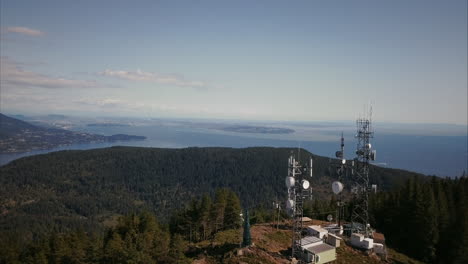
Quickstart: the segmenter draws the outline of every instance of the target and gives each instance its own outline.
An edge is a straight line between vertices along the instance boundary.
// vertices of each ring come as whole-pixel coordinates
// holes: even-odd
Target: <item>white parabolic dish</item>
[[[334,181],[332,184],[332,190],[335,194],[339,194],[343,189],[343,187],[344,187],[342,183],[338,181]]]
[[[287,188],[290,188],[294,186],[295,184],[295,179],[292,177],[286,177],[286,180],[285,180]]]
[[[289,209],[293,209],[294,205],[294,201],[290,199],[288,200],[287,200],[286,204],[286,208]]]
[[[302,187],[305,191],[306,190],[310,187],[310,182],[306,180],[303,180],[302,183]]]

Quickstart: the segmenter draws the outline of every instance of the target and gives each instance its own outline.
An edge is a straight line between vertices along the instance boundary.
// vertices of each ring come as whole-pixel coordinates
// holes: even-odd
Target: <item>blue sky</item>
[[[0,111],[7,113],[24,113],[161,117],[225,118],[267,120],[352,120],[362,113],[364,105],[372,101],[375,120],[387,122],[403,122],[467,124],[467,0],[439,1],[20,1],[1,0],[0,20],[1,84]]]

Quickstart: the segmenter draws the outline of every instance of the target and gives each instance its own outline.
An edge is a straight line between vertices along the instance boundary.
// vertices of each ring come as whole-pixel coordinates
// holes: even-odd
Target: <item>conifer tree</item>
[[[421,259],[422,259],[429,263],[434,261],[436,256],[436,247],[438,240],[439,235],[438,231],[437,210],[433,193],[431,185],[425,185],[422,191],[422,211],[418,219],[419,224],[421,228],[424,233],[421,237],[421,245],[424,245],[424,247],[421,251]]]
[[[226,229],[230,229],[239,228],[241,225],[240,213],[241,211],[240,201],[238,197],[234,192],[230,191],[229,190],[226,201],[226,206],[224,216],[224,228]]]
[[[250,222],[249,213],[247,209],[246,209],[244,214],[245,216],[244,220],[243,239],[242,246],[245,247],[250,246],[251,244],[251,239],[250,226]]]
[[[227,194],[227,190],[225,189],[217,189],[216,192],[215,197],[215,201],[212,207],[210,214],[210,219],[213,232],[216,232],[223,228],[225,211],[226,206]]]
[[[39,242],[40,243],[29,245],[26,249],[26,250],[21,258],[21,263],[28,264],[46,264],[48,263],[47,254],[48,254],[47,250],[47,246],[45,243]],[[14,262],[2,262],[0,256],[0,263],[16,263]]]
[[[200,232],[202,236],[202,239],[205,240],[209,234],[210,233],[209,226],[209,221],[210,211],[212,206],[212,202],[210,197],[206,194],[204,194],[201,201],[200,206],[200,211],[199,224]]]
[[[438,228],[439,238],[438,242],[436,246],[436,257],[438,261],[441,261],[448,258],[448,252],[451,250],[446,246],[449,246],[452,235],[451,236],[450,223],[450,215],[447,196],[444,188],[441,181],[434,178],[431,184],[433,185],[436,203],[437,204]]]
[[[154,233],[153,244],[153,249],[151,252],[152,257],[156,260],[156,262],[160,261],[164,259],[168,256],[170,247],[170,233],[163,230],[159,229]]]
[[[104,250],[104,261],[108,263],[123,263],[126,259],[126,257],[124,253],[124,242],[119,234],[116,232],[111,231],[110,238],[105,245]]]
[[[457,209],[455,219],[455,226],[456,230],[455,234],[453,238],[455,242],[453,248],[453,258],[454,263],[468,263],[468,203],[468,181],[466,177],[463,177],[457,180],[456,180],[458,184],[453,188],[456,197]]]
[[[187,245],[186,241],[184,241],[182,236],[178,234],[175,234],[171,239],[171,245],[169,255],[173,262],[174,263],[178,263],[182,264],[186,263],[190,263],[190,261],[185,255],[185,251],[187,247]]]

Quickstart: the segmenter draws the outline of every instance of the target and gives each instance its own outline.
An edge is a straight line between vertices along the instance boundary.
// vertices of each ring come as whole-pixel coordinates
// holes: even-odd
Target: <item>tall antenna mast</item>
[[[344,203],[342,197],[342,192],[344,187],[343,183],[343,179],[348,173],[348,171],[354,163],[353,161],[346,161],[344,154],[344,136],[342,131],[341,138],[340,150],[336,151],[335,155],[338,160],[332,162],[332,166],[336,166],[336,172],[338,176],[338,179],[332,183],[332,190],[334,194],[338,196],[337,207],[337,215],[336,217],[338,221],[338,230],[342,229],[341,228],[341,221],[344,217]]]
[[[351,218],[352,224],[352,233],[358,233],[362,234],[366,237],[370,237],[370,227],[369,220],[368,201],[370,192],[369,183],[369,161],[375,160],[376,152],[372,147],[370,140],[373,136],[373,132],[371,120],[372,112],[372,105],[369,110],[367,118],[360,118],[356,120],[357,132],[356,136],[357,140],[357,146],[355,162],[355,169],[353,175],[353,182],[352,191],[354,199],[354,205]]]
[[[304,200],[311,196],[310,182],[306,179],[312,177],[312,171],[313,161],[310,157],[310,166],[308,165],[302,166],[299,161],[296,160],[294,155],[292,153],[288,161],[288,175],[286,178],[286,185],[288,189],[288,198],[286,207],[293,218],[292,241],[292,258],[296,258],[297,262],[302,264],[302,250],[301,245],[303,224],[303,204]]]
[[[341,134],[340,155],[341,161],[340,160],[341,165],[340,169],[338,171],[338,183],[342,183],[343,181],[343,177],[346,173],[346,172],[347,167],[345,166],[346,162],[346,161],[344,157],[344,140],[343,131]],[[344,210],[342,198],[342,193],[341,190],[338,194],[338,200],[337,205],[338,213],[337,211],[338,226],[340,229],[341,225],[341,220],[343,219],[344,215]],[[335,187],[335,190],[341,189],[338,186],[338,189],[336,189],[337,187]],[[333,186],[332,184],[332,188],[333,190]]]

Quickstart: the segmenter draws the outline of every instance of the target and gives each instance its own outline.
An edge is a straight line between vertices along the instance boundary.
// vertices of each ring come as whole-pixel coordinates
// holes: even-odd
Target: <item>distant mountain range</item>
[[[63,129],[42,127],[31,124],[24,121],[0,114],[0,153],[12,153],[27,152],[35,150],[40,150],[53,148],[59,146],[84,143],[90,143],[109,142],[129,140],[143,140],[147,138],[143,136],[139,136],[120,134],[110,136],[106,136],[79,132],[75,132]]]

